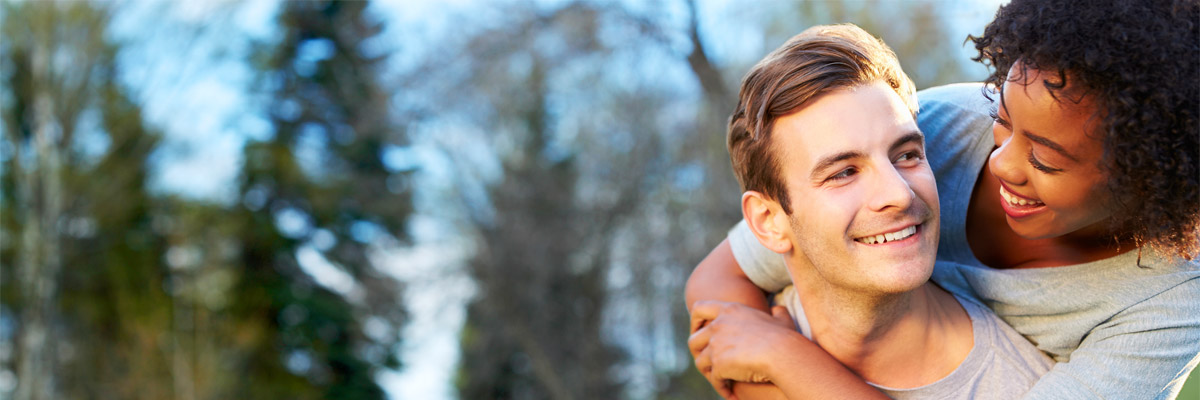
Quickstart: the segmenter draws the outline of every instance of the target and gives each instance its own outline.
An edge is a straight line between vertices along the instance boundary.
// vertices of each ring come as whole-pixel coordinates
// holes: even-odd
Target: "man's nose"
[[[872,186],[871,196],[868,200],[869,207],[875,211],[885,211],[893,206],[899,210],[906,210],[912,205],[915,195],[906,179],[898,172],[894,166],[879,169]]]

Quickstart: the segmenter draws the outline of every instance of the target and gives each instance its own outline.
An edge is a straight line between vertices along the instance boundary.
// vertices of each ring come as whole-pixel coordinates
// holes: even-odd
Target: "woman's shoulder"
[[[976,153],[979,147],[990,152],[993,102],[985,94],[983,85],[978,83],[962,83],[928,88],[917,93],[920,106],[917,116],[917,122],[926,139],[926,146],[931,152],[930,156],[955,156],[964,152]]]
[[[995,92],[988,89],[983,83],[977,82],[959,83],[930,87],[917,92],[918,101],[923,111],[926,105],[932,106],[937,105],[952,105],[967,111],[987,115],[994,106],[994,101],[997,97]]]

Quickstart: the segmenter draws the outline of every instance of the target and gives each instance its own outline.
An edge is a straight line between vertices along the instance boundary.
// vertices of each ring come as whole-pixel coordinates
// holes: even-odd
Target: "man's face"
[[[774,150],[779,156],[783,179],[791,200],[791,242],[823,278],[835,287],[866,293],[885,294],[906,292],[918,287],[928,280],[933,268],[939,232],[939,210],[935,180],[925,157],[923,138],[911,114],[898,95],[886,83],[876,82],[869,85],[841,89],[823,95],[797,112],[777,120],[774,129]]]

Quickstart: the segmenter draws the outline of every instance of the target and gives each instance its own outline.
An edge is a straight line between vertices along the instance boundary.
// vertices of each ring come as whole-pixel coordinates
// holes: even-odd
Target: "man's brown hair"
[[[798,111],[812,100],[825,93],[843,88],[865,85],[881,80],[891,86],[915,115],[917,108],[914,83],[903,72],[893,51],[879,39],[852,24],[814,26],[793,37],[754,66],[742,81],[738,103],[730,119],[727,136],[727,144],[734,171],[744,191],[758,191],[780,203],[785,213],[791,214],[788,195],[780,175],[777,152],[771,152],[771,132],[777,119]]]

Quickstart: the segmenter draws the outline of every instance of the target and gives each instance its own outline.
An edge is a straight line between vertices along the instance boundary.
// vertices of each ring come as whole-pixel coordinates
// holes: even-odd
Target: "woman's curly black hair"
[[[986,82],[993,87],[1002,85],[1014,63],[1042,71],[1057,71],[1060,82],[1043,82],[1059,100],[1069,78],[1097,101],[1104,151],[1100,166],[1108,175],[1107,188],[1114,194],[1114,231],[1140,244],[1173,255],[1193,259],[1200,250],[1200,127],[1197,123],[1200,112],[1200,0],[1015,0],[1000,9],[981,37],[969,37],[980,54],[973,60],[992,65],[994,71]]]

